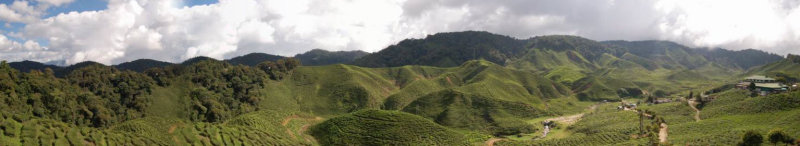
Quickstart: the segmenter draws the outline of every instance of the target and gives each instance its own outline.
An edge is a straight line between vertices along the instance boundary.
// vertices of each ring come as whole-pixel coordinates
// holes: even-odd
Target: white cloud
[[[176,62],[197,56],[207,56],[219,59],[250,52],[265,52],[283,55],[291,55],[315,48],[322,48],[343,50],[348,49],[378,50],[395,41],[405,38],[394,36],[402,10],[397,2],[363,0],[353,1],[330,1],[236,0],[222,0],[217,4],[188,7],[176,7],[180,2],[173,1],[125,0],[111,0],[109,4],[109,9],[100,11],[74,12],[57,15],[25,26],[25,37],[47,39],[50,43],[49,47],[62,49],[72,53],[64,54],[68,64],[89,60],[110,64],[142,58],[150,58]]]
[[[722,47],[735,49],[758,48],[774,52],[789,53],[787,52],[800,53],[799,49],[787,51],[785,47],[800,47],[800,46],[787,46],[790,41],[794,41],[798,39],[797,35],[800,31],[797,26],[800,21],[798,5],[777,0],[752,1],[748,0],[728,0],[724,1],[706,0],[663,0],[656,5],[657,9],[664,13],[660,27],[664,39],[679,41],[691,45],[699,46]]]
[[[15,1],[10,5],[4,4],[0,4],[0,20],[8,22],[22,22],[24,23],[36,21],[43,13],[41,9],[34,8],[34,6],[29,5],[29,1]]]
[[[59,52],[52,51],[45,47],[40,46],[37,42],[28,40],[23,43],[18,42],[10,39],[6,36],[0,34],[0,60],[16,61],[27,60],[32,60],[46,62],[60,59],[62,58],[52,57],[57,55]]]
[[[45,3],[56,6],[59,6],[63,4],[67,4],[72,2],[75,0],[36,0],[36,1]]]
[[[784,53],[800,53],[795,47],[800,46],[800,11],[798,2],[774,0],[759,1],[739,0],[722,1],[710,0],[602,0],[592,1],[576,0],[542,1],[513,0],[503,1],[465,0],[358,0],[338,1],[316,0],[221,0],[216,4],[185,7],[182,0],[110,0],[106,10],[62,13],[48,18],[39,18],[48,6],[32,7],[25,0],[9,5],[0,5],[0,20],[11,22],[23,22],[27,24],[21,32],[7,33],[17,38],[48,41],[49,46],[37,48],[53,48],[53,52],[61,52],[52,56],[38,56],[44,59],[65,59],[68,64],[89,60],[107,64],[112,64],[143,58],[148,58],[176,62],[197,56],[206,56],[221,59],[253,52],[263,52],[281,55],[292,55],[316,48],[332,50],[354,50],[377,51],[389,45],[408,38],[419,38],[432,33],[471,30],[483,30],[523,38],[539,35],[558,34],[578,35],[598,40],[625,39],[629,40],[664,39],[697,46],[718,46],[736,49],[757,48]],[[56,6],[68,4],[74,0],[39,0],[41,4]],[[17,43],[22,49],[28,43]],[[31,43],[29,49],[38,46]]]

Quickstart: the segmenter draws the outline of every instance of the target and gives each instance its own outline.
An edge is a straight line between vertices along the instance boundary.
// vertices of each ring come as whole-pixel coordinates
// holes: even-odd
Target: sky
[[[800,0],[491,0],[242,0],[0,0],[0,60],[16,61],[29,60],[62,64],[72,64],[86,61],[113,64],[144,58],[173,62],[179,62],[197,56],[206,56],[219,59],[224,59],[255,52],[289,56],[316,48],[334,51],[345,50],[359,50],[374,52],[408,38],[423,38],[434,33],[473,30],[490,32],[522,39],[544,35],[575,35],[595,40],[667,40],[693,47],[723,48],[733,50],[753,48],[783,55],[789,53],[800,54]]]

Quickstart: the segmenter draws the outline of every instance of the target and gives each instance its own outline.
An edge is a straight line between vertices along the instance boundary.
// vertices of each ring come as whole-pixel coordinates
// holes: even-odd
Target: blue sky
[[[75,0],[75,2],[68,3],[64,5],[52,7],[48,8],[44,14],[43,18],[47,18],[58,15],[64,13],[75,12],[94,11],[98,11],[107,9],[108,0]],[[4,35],[8,36],[8,39],[19,42],[26,41],[20,38],[8,35],[14,32],[19,32],[26,25],[22,23],[0,21],[8,24],[9,25],[4,24],[0,29]],[[184,0],[183,4],[188,7],[199,5],[205,5],[218,3],[218,0]],[[47,40],[41,39],[31,39],[37,42],[46,47],[49,44]],[[0,2],[2,4],[10,5],[15,1],[11,0],[4,0]],[[40,3],[36,1],[29,1],[30,5],[36,5]]]

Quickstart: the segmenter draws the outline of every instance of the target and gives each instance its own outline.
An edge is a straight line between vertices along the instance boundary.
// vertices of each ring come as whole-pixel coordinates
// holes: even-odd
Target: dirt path
[[[660,127],[659,136],[659,140],[662,144],[663,143],[667,142],[668,134],[668,125],[665,123],[661,123]]]
[[[546,137],[547,135],[550,131],[550,127],[549,126],[545,126],[545,129],[544,127],[542,138]]]
[[[583,113],[573,115],[557,117],[553,118],[546,119],[545,121],[554,121],[567,125],[571,125],[579,121],[585,114],[586,113],[594,111],[597,107],[598,105],[596,104],[589,107],[588,106],[588,111]],[[549,126],[545,126],[543,132],[542,137],[536,139],[541,139],[546,137],[550,132],[550,128]]]
[[[285,118],[284,119],[281,124],[283,126],[287,128],[286,131],[292,138],[297,138],[294,134],[292,130],[288,127],[286,127],[291,120],[304,120],[308,122],[315,121],[320,121],[324,119],[321,117],[316,117],[312,118],[308,117],[301,117],[297,115],[292,115]],[[297,133],[302,134],[312,125],[309,123],[306,124],[302,125],[300,129],[297,130]],[[304,135],[301,135],[305,140],[309,142],[313,140],[313,139],[308,136]]]
[[[694,114],[694,118],[696,121],[700,121],[701,120],[700,115],[700,110],[695,107],[699,104],[698,103],[691,100],[688,100],[688,102],[691,108],[695,110],[696,112],[695,116]]]
[[[300,117],[297,115],[291,115],[291,116],[284,118],[284,119],[281,124],[281,125],[286,126],[291,120],[295,119],[299,119]]]
[[[575,123],[585,114],[583,113],[579,114],[559,117],[547,119],[544,121],[554,121],[566,124],[566,125],[570,125]]]
[[[172,124],[168,130],[168,133],[171,134],[175,131],[178,125],[174,124],[173,125]]]
[[[546,119],[545,121],[554,121],[569,125],[573,124],[580,120],[585,114],[586,113],[579,113],[581,114],[577,114],[568,116],[564,116],[553,118]],[[588,108],[590,112],[596,109],[597,105],[593,105]]]
[[[488,146],[494,146],[494,143],[500,141],[504,140],[505,139],[497,138],[491,138],[484,143]]]

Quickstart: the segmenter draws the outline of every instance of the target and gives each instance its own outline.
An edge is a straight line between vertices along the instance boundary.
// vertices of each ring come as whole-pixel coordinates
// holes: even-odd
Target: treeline
[[[407,65],[421,65],[443,67],[452,67],[460,65],[466,61],[482,59],[498,64],[504,65],[514,54],[519,55],[524,49],[526,42],[511,37],[484,32],[476,31],[441,33],[427,36],[425,39],[410,39],[404,40],[395,45],[390,46],[376,53],[370,54],[355,60],[353,63],[358,66],[371,67],[393,67]]]
[[[256,67],[240,65],[232,65],[225,62],[213,60],[204,60],[186,65],[175,65],[149,69],[142,73],[126,70],[119,70],[115,68],[98,64],[93,64],[74,69],[64,77],[57,77],[52,69],[32,70],[28,73],[21,72],[13,68],[4,61],[0,64],[0,110],[15,114],[28,115],[56,120],[77,125],[103,127],[120,122],[147,116],[147,111],[153,100],[152,91],[156,88],[170,88],[175,82],[184,81],[190,81],[193,85],[190,91],[186,91],[192,103],[190,120],[196,121],[215,122],[257,109],[260,97],[259,91],[269,80],[279,80],[283,78],[300,65],[300,61],[293,58],[285,58],[274,62],[268,61],[262,62]]]
[[[151,103],[146,95],[150,94],[154,81],[146,76],[135,72],[127,71],[120,71],[110,67],[95,65],[82,68],[74,71],[64,78],[56,78],[51,68],[43,71],[33,70],[29,73],[22,73],[10,67],[6,62],[1,62],[0,67],[0,99],[0,109],[17,114],[33,115],[39,117],[48,118],[78,125],[88,125],[98,127],[121,121],[142,117],[145,109]]]

